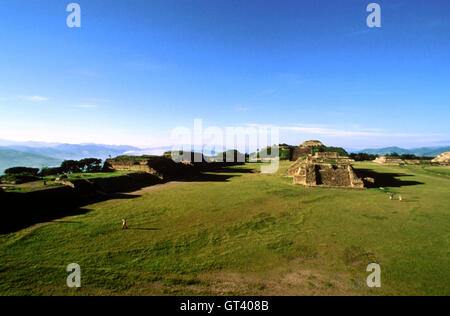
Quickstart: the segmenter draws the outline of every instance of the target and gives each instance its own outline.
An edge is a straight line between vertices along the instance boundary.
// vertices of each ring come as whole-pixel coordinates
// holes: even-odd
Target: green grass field
[[[377,295],[450,295],[450,213],[450,180],[448,167],[390,166],[358,162],[355,167],[395,175],[398,181],[390,188],[361,190],[296,186],[291,184],[293,179],[283,177],[290,163],[283,162],[277,175],[258,174],[259,164],[251,164],[230,168],[219,181],[178,182],[147,188],[131,194],[129,199],[114,199],[87,206],[87,213],[33,226],[18,232],[0,236],[0,295]],[[73,261],[81,266],[82,288],[67,288],[65,267]],[[381,266],[381,288],[368,289],[366,266],[373,261]],[[402,195],[404,200],[389,200],[388,192]],[[121,219],[125,217],[131,229],[121,230]]]
[[[73,180],[87,179],[98,178],[107,178],[119,176],[128,174],[133,173],[140,173],[136,171],[129,171],[123,170],[125,171],[104,172],[88,173],[77,173],[67,174],[68,178],[66,180],[70,181]],[[43,178],[46,180],[51,180],[55,178],[55,176],[47,176]]]
[[[40,180],[21,184],[13,185],[4,185],[4,190],[8,192],[25,193],[36,191],[50,189],[48,188],[59,187],[63,185],[54,181],[57,176],[53,175],[51,176],[45,176]],[[87,180],[97,178],[108,178],[120,176],[132,173],[140,173],[135,171],[115,171],[113,172],[84,173],[79,173],[67,174],[68,178],[63,180],[67,181],[82,180]]]

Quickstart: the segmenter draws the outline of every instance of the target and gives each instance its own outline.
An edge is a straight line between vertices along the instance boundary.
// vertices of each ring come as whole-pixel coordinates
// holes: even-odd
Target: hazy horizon
[[[117,144],[95,143],[90,142],[84,143],[75,143],[53,142],[54,143],[30,140],[26,141],[16,141],[10,140],[0,139],[0,147],[10,147],[19,146],[35,148],[42,148],[55,147],[59,145],[87,145],[100,146],[123,147],[133,147],[137,149],[144,150],[154,150],[171,148],[175,146],[175,144],[170,144],[159,146],[150,147],[129,145],[130,144]],[[395,145],[386,146],[378,147],[355,147],[341,146],[333,144],[323,143],[327,146],[342,147],[347,150],[379,149],[391,147],[396,147],[404,149],[434,148],[439,148],[446,147],[450,146],[450,141],[441,144],[435,145],[415,147],[406,147]],[[297,143],[288,143],[286,144],[295,146],[300,145],[304,141],[311,140],[313,139],[305,139]],[[208,144],[191,144],[192,146],[197,145],[203,145],[208,146]],[[280,141],[280,145],[287,142]],[[231,147],[226,149],[232,149]]]

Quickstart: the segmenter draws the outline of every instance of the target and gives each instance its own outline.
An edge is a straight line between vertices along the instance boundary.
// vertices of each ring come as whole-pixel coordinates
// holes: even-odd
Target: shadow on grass
[[[20,230],[38,223],[49,222],[60,223],[58,224],[75,223],[70,221],[55,221],[57,219],[69,216],[81,215],[90,212],[90,210],[74,204],[62,203],[59,206],[57,199],[55,204],[47,202],[39,203],[39,201],[34,201],[30,200],[24,201],[23,198],[18,202],[17,197],[11,197],[1,201],[2,205],[2,220],[0,226],[0,233],[5,234]]]
[[[184,182],[224,182],[235,176],[240,176],[236,173],[246,173],[247,169],[227,168],[219,168],[205,173],[199,173],[192,175],[174,179],[161,180],[152,175],[148,174],[124,178],[114,177],[103,179],[101,183],[93,183],[83,180],[76,182],[74,188],[66,186],[57,187],[25,193],[11,192],[4,192],[0,191],[0,202],[2,213],[2,219],[0,222],[0,234],[10,233],[33,225],[39,223],[52,221],[69,216],[81,215],[89,212],[90,210],[82,208],[88,205],[114,199],[133,199],[141,196],[134,194],[128,194],[148,186],[166,183],[172,180]],[[133,228],[131,229],[150,230],[156,230],[156,228]],[[220,174],[222,172],[235,173],[237,174]],[[61,224],[69,221],[57,221]]]
[[[420,185],[425,184],[422,182],[398,179],[398,177],[410,177],[414,175],[399,173],[380,173],[370,169],[355,169],[356,174],[361,178],[365,178],[369,177],[375,179],[375,184],[370,183],[366,183],[367,187],[399,187],[416,185]]]

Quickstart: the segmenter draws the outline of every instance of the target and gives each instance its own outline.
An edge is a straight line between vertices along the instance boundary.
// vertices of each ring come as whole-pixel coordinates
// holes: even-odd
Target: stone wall
[[[158,156],[143,156],[139,157],[125,156],[120,156],[113,159],[107,159],[105,162],[105,169],[112,171],[139,171],[151,174],[163,180],[177,179],[184,178],[200,174],[200,173],[219,169],[227,166],[231,166],[243,164],[243,162],[209,162],[204,158],[202,154],[194,153],[190,156],[197,159],[189,161],[191,162],[181,160],[180,162],[176,162],[170,158]]]
[[[420,164],[421,161],[417,159],[405,159],[393,158],[382,156],[377,158],[372,162],[374,162],[380,164],[391,164],[395,165],[404,164]]]
[[[328,148],[319,141],[315,140],[305,141],[299,146],[291,150],[290,161],[296,161],[300,158],[310,156],[316,157],[322,159],[349,159],[347,155],[343,156],[339,156],[339,152],[336,152],[337,148]]]
[[[294,184],[301,184],[307,186],[343,187],[356,188],[364,188],[364,183],[356,174],[352,166],[347,163],[332,164],[326,163],[318,163],[306,158],[301,158],[289,168],[287,176],[293,177]]]
[[[304,157],[310,155],[312,155],[312,147],[297,147],[292,151],[291,160],[294,161],[298,160],[299,158]]]
[[[358,177],[358,176],[351,165],[347,165],[347,167],[350,179],[350,183],[352,188],[364,188],[365,186],[364,180]]]
[[[189,173],[195,171],[192,165],[181,163],[176,163],[171,159],[166,157],[154,156],[138,157],[120,156],[113,159],[107,159],[105,162],[105,168],[110,170],[121,171],[136,171],[145,172],[161,179],[167,179],[185,176]]]
[[[434,159],[432,161],[433,163],[437,163],[442,165],[446,165],[449,166],[450,164],[450,152],[446,152],[439,155]]]
[[[329,159],[339,159],[340,157],[338,153],[336,152],[316,152],[314,156],[318,158]]]
[[[322,142],[317,140],[311,140],[303,142],[300,146],[303,147],[320,147],[324,146]]]
[[[342,186],[347,187],[351,186],[349,174],[348,169],[343,165],[339,166],[326,164],[315,164],[316,172],[316,185],[333,186]]]

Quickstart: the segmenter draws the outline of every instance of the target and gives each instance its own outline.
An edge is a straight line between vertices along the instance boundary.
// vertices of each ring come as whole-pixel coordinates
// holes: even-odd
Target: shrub
[[[290,149],[280,148],[280,150],[279,154],[280,160],[290,160],[291,149],[290,151]]]
[[[78,162],[78,166],[81,170],[81,172],[92,172],[90,173],[100,172],[102,168],[102,161],[101,159],[91,158],[85,158],[87,159],[83,159]]]
[[[224,162],[245,162],[247,158],[247,155],[245,154],[240,153],[238,150],[227,150],[229,151],[219,153],[214,157]],[[228,156],[232,159],[232,161],[228,161],[231,159],[227,159],[227,155]]]
[[[61,168],[59,167],[50,168],[48,167],[43,167],[39,173],[39,176],[43,177],[47,176],[56,175],[63,173]]]
[[[324,151],[327,152],[336,152],[341,156],[348,156],[348,154],[346,150],[340,147],[324,147]]]
[[[370,154],[364,153],[352,153],[348,156],[352,159],[356,161],[370,161],[374,160],[379,156],[377,155]]]
[[[1,182],[6,183],[16,184],[20,184],[30,182],[39,180],[39,177],[33,175],[27,174],[8,174],[2,177],[1,178]]]
[[[14,167],[7,169],[3,172],[7,175],[25,175],[36,176],[40,170],[37,168],[19,167]]]
[[[80,167],[79,162],[74,160],[64,160],[62,163],[60,168],[63,173],[79,173],[83,170]]]

